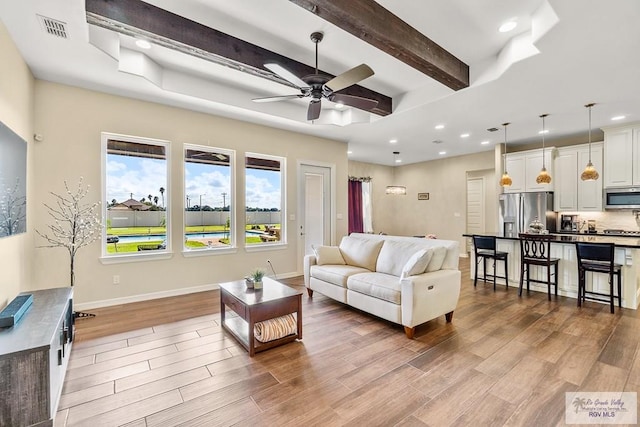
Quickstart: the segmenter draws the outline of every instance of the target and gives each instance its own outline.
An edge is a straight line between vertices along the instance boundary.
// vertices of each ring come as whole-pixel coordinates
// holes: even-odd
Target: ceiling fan
[[[319,118],[321,107],[321,100],[323,99],[369,111],[377,106],[379,101],[345,94],[335,93],[341,90],[353,85],[373,75],[374,71],[366,64],[359,65],[333,78],[318,72],[318,44],[323,38],[323,32],[313,32],[310,37],[316,48],[315,73],[302,77],[298,77],[278,63],[264,63],[265,67],[292,84],[300,90],[300,94],[255,98],[253,102],[268,102],[311,97],[307,113],[307,120],[315,120]]]

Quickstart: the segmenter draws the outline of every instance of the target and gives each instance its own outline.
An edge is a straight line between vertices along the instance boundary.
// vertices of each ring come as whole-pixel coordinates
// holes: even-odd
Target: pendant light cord
[[[542,152],[543,156],[542,161],[543,159],[543,169],[546,169],[545,160],[545,117],[549,114],[543,114],[540,116],[542,119],[542,123],[543,127],[542,132]]]
[[[506,166],[507,145],[507,127],[510,123],[507,122],[502,124],[504,128],[504,142],[505,146],[504,159],[504,164],[503,171],[505,175],[507,173]]]
[[[591,132],[592,128],[591,115],[591,108],[596,104],[592,103],[586,105],[589,111],[589,132],[588,136],[589,146],[589,163],[591,164],[592,161],[591,156]]]

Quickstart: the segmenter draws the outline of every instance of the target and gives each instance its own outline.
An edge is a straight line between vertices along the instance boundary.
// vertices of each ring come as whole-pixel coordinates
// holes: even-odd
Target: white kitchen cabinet
[[[634,137],[638,140],[640,125],[636,128],[630,127],[620,128],[604,129],[605,136],[604,151],[604,187],[616,187],[634,185]],[[636,165],[635,169],[639,170],[635,175],[640,174],[640,168],[636,160]],[[636,154],[638,151],[638,145],[636,142]],[[635,184],[640,184],[639,178]]]
[[[557,156],[554,161],[555,180],[554,207],[556,211],[602,211],[602,178],[595,181],[582,181],[580,177],[589,160],[589,149],[588,144],[577,145],[559,148]],[[603,143],[592,143],[591,152],[591,161],[598,172],[602,175],[603,157]]]
[[[596,170],[600,174],[600,178],[595,181],[582,181],[580,177],[589,160],[589,151],[588,144],[581,146],[578,150],[577,201],[577,211],[603,211],[603,143],[591,143],[591,160]]]
[[[536,183],[536,178],[540,171],[543,165],[542,154],[542,149],[532,150],[509,154],[505,156],[507,170],[512,179],[513,183],[511,187],[505,188],[504,193],[544,191],[554,191],[554,185],[553,178],[554,173],[552,152],[555,151],[553,147],[545,148],[545,165],[549,174],[553,177],[550,184],[540,184]]]
[[[554,173],[553,177],[555,181],[554,206],[554,211],[576,211],[578,206],[578,150],[573,147],[564,147],[558,149],[558,154],[554,163]]]
[[[525,158],[524,154],[507,154],[505,159],[506,163],[506,169],[509,175],[512,179],[512,185],[509,187],[505,187],[505,192],[513,193],[518,192],[525,192],[525,176],[524,172],[525,168]]]

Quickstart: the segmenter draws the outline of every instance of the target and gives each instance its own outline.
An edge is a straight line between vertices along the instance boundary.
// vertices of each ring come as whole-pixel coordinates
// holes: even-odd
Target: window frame
[[[172,257],[171,220],[171,147],[171,142],[167,140],[126,135],[107,132],[101,132],[101,194],[103,202],[101,211],[102,213],[101,252],[100,262],[104,264],[150,260],[167,259]],[[164,147],[165,151],[166,181],[165,190],[166,197],[165,202],[166,245],[165,249],[160,249],[152,251],[133,252],[114,254],[108,254],[106,239],[107,239],[108,201],[106,185],[107,183],[107,150],[109,140],[117,140],[140,144],[160,146]]]
[[[183,183],[182,187],[183,199],[182,209],[183,213],[182,236],[183,243],[182,248],[182,252],[184,257],[209,255],[225,253],[233,253],[237,251],[238,244],[235,223],[236,188],[236,151],[232,149],[195,144],[188,143],[184,143],[182,149]],[[229,156],[230,188],[229,214],[230,224],[229,229],[230,245],[226,246],[217,246],[198,248],[188,248],[184,245],[186,234],[186,207],[187,209],[186,199],[187,195],[186,190],[186,153],[187,149],[224,154]]]
[[[281,194],[280,217],[280,241],[272,242],[263,242],[252,244],[246,244],[246,239],[244,245],[247,252],[284,248],[287,246],[287,227],[286,223],[287,213],[287,175],[286,171],[287,167],[287,161],[286,157],[252,152],[245,152],[243,165],[244,177],[244,201],[243,212],[244,216],[243,227],[244,232],[248,224],[246,222],[246,206],[247,208],[246,192],[247,188],[246,183],[247,172],[246,159],[249,157],[280,162],[280,190]]]

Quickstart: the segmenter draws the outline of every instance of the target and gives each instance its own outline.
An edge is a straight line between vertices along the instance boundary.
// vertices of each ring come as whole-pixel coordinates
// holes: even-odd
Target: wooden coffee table
[[[258,352],[302,338],[302,311],[301,306],[302,292],[280,283],[275,280],[264,277],[263,282],[263,288],[258,290],[252,289],[247,289],[244,280],[222,283],[220,284],[221,322],[222,328],[232,334],[249,353],[252,358]],[[291,334],[282,338],[266,342],[259,342],[254,337],[254,325],[258,322],[275,318],[296,312],[297,320],[297,334]],[[239,316],[226,318],[225,314],[226,306]]]

